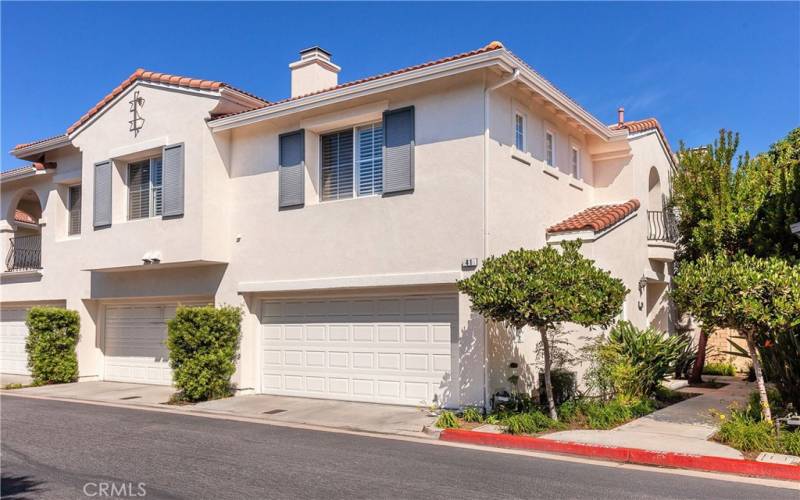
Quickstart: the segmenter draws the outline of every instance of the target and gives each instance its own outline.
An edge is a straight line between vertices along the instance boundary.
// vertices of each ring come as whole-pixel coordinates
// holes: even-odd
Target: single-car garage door
[[[453,397],[450,387],[453,365],[451,353],[457,338],[457,295],[418,295],[366,298],[346,298],[264,301],[262,305],[261,368],[261,389],[263,393],[411,405],[446,403]]]
[[[104,379],[110,381],[166,385],[170,385],[172,381],[168,352],[166,345],[167,331],[166,321],[174,317],[178,303],[170,303],[107,305],[105,311]],[[183,305],[200,305],[195,303]]]
[[[29,375],[30,373],[27,367],[27,356],[25,348],[25,344],[28,331],[25,322],[28,308],[23,307],[13,308],[0,308],[0,372],[7,374]]]

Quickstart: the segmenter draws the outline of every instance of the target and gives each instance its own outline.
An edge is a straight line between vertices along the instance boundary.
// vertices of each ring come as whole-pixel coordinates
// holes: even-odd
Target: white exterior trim
[[[336,289],[393,286],[444,284],[453,284],[462,277],[462,271],[437,271],[439,272],[422,273],[375,275],[336,277],[326,278],[294,280],[251,282],[242,282],[238,284],[238,293],[246,293]]]

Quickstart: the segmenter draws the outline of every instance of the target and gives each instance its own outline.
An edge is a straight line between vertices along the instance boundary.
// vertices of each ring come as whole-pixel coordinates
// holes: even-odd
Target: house
[[[622,113],[611,127],[596,118],[497,41],[473,51],[340,85],[332,55],[318,46],[303,51],[291,68],[291,96],[271,103],[226,83],[137,70],[59,136],[16,146],[12,154],[31,163],[2,174],[2,251],[6,258],[2,281],[2,372],[24,373],[25,310],[35,304],[51,304],[79,311],[82,333],[77,350],[81,379],[170,384],[165,324],[179,304],[233,304],[243,309],[241,353],[234,379],[241,393],[265,393],[399,404],[483,405],[496,391],[507,387],[508,363],[517,362],[530,376],[538,372],[535,335],[510,335],[471,312],[467,297],[458,293],[454,283],[474,270],[485,257],[521,247],[536,248],[580,237],[585,254],[623,281],[630,290],[621,315],[638,325],[672,330],[667,295],[675,246],[663,206],[675,160],[657,120],[626,121]],[[570,338],[577,343],[590,332],[568,326]]]

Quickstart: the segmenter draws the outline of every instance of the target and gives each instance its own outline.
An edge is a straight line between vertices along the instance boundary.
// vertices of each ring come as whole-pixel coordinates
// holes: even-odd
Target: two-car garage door
[[[412,405],[439,403],[447,404],[454,397],[451,389],[454,359],[451,354],[457,339],[457,297],[453,294],[441,295],[414,295],[366,298],[349,298],[266,300],[262,304],[261,363],[261,389],[263,393]]]
[[[134,304],[110,304],[105,307],[104,379],[111,381],[165,385],[169,385],[173,382],[168,360],[168,350],[166,346],[167,330],[166,322],[175,316],[178,302]],[[203,305],[197,303],[187,304],[182,305]]]

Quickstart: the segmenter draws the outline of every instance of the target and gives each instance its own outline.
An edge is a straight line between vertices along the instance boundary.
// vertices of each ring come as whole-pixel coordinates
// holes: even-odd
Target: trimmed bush
[[[78,365],[76,349],[80,331],[80,317],[76,311],[53,307],[33,307],[28,311],[26,323],[29,332],[25,344],[28,360],[28,367],[31,371],[33,385],[39,385],[75,382],[78,377]]]
[[[703,374],[711,375],[726,376],[736,376],[736,369],[732,364],[728,363],[709,363],[704,366],[703,370]]]
[[[232,395],[234,389],[229,380],[235,371],[235,363],[237,358],[241,333],[241,311],[237,308],[228,306],[217,308],[212,306],[194,307],[181,307],[177,309],[175,317],[167,323],[168,329],[167,346],[169,350],[174,382],[179,391],[178,398],[188,401],[200,401],[220,398]]]

